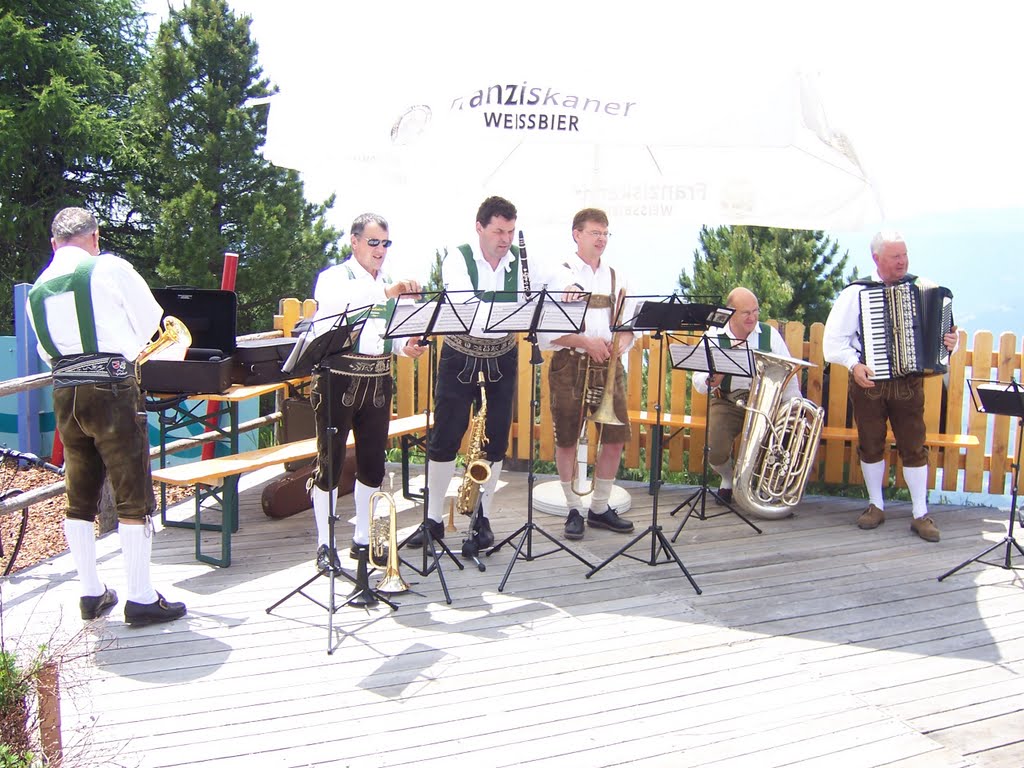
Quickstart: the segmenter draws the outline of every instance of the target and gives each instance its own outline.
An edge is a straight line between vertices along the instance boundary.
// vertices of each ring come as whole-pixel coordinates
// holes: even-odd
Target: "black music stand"
[[[517,561],[521,559],[529,562],[560,551],[568,553],[588,567],[593,567],[587,560],[537,525],[533,519],[535,473],[534,469],[532,428],[537,418],[537,379],[543,359],[539,352],[537,332],[547,332],[565,334],[580,332],[589,301],[589,294],[584,293],[585,301],[561,302],[545,289],[538,292],[527,293],[523,303],[492,302],[485,330],[499,332],[526,332],[526,340],[533,345],[531,381],[530,416],[531,433],[528,437],[530,448],[528,475],[528,494],[527,521],[509,536],[492,546],[485,554],[489,556],[506,544],[519,537],[515,550],[498,588],[501,593]],[[534,531],[549,540],[556,548],[537,554],[533,552],[532,535]]]
[[[650,488],[653,496],[651,525],[585,575],[587,579],[620,555],[651,566],[675,562],[698,595],[702,592],[665,535],[658,521],[658,504],[661,481],[661,419],[664,375],[657,383],[655,410],[656,417],[650,452]],[[613,331],[653,331],[653,338],[663,343],[663,334],[669,330],[706,330],[712,321],[724,324],[732,312],[728,310],[720,310],[712,305],[684,303],[677,293],[654,301],[651,297],[627,297],[635,300],[646,299],[636,304],[637,312],[625,321],[617,317]],[[644,559],[631,554],[627,551],[649,535],[651,539],[649,557]],[[659,355],[664,353],[664,343],[659,345]]]
[[[472,326],[479,304],[453,301],[451,297],[461,294],[472,295],[472,291],[444,291],[424,292],[420,304],[397,304],[384,336],[393,339],[419,337],[419,344],[425,346],[429,344],[427,399],[425,433],[423,507],[422,521],[416,530],[421,534],[423,544],[421,568],[404,559],[399,560],[421,576],[425,577],[436,571],[448,605],[452,603],[441,565],[441,559],[433,545],[438,545],[461,571],[464,567],[444,541],[433,536],[428,524],[429,488],[429,440],[431,425],[432,398],[436,360],[436,346],[430,343],[430,337],[451,333],[467,333]],[[406,546],[415,531],[400,543],[399,551]],[[433,562],[427,562],[432,555]]]
[[[754,375],[754,363],[752,351],[745,343],[731,348],[723,348],[710,336],[704,335],[694,347],[681,344],[669,348],[673,355],[673,368],[705,372],[710,376],[720,373],[749,377]],[[706,520],[730,513],[735,515],[759,534],[763,531],[708,485],[709,454],[710,408],[713,395],[709,388],[706,399],[705,420],[706,430],[703,451],[701,486],[671,512],[672,516],[686,507],[686,513],[672,538],[673,543],[695,511],[697,520]],[[727,509],[710,515],[706,514],[706,501],[709,493]]]
[[[288,358],[282,365],[282,371],[295,376],[319,375],[330,376],[329,359],[333,356],[349,351],[356,346],[365,317],[356,317],[365,307],[351,312],[347,310],[337,315],[315,319],[296,343]],[[268,614],[297,593],[328,612],[328,655],[333,654],[333,617],[340,608],[362,597],[364,592],[358,576],[354,576],[343,568],[330,567],[325,571],[320,571],[265,609]],[[333,494],[328,492],[328,518],[330,557],[332,564],[337,557],[336,537],[335,532],[337,519]],[[326,605],[303,590],[321,577],[329,577],[329,593]],[[339,574],[350,581],[357,587],[347,600],[338,605],[336,601],[336,578]],[[332,422],[331,386],[327,385],[325,399],[328,417],[327,436],[337,434],[337,427]],[[332,440],[327,440],[327,465],[333,467]],[[380,596],[381,600],[396,609],[395,604]]]
[[[938,582],[976,561],[1006,569],[1023,570],[1023,566],[1014,566],[1012,562],[1013,550],[1024,556],[1024,550],[1014,537],[1014,529],[1017,522],[1017,510],[1018,486],[1021,462],[1022,439],[1024,439],[1024,386],[1013,380],[1006,382],[976,379],[968,381],[976,409],[981,413],[1016,417],[1018,421],[1016,456],[1012,465],[1013,475],[1007,534],[1002,539],[938,577]],[[990,562],[983,559],[987,554],[1001,547],[1005,547],[1001,563]]]

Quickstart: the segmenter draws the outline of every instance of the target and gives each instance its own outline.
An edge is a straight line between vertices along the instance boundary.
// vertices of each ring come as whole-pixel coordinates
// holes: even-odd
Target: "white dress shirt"
[[[478,276],[477,291],[504,291],[506,274],[510,270],[516,268],[517,258],[510,249],[499,262],[496,269],[492,269],[479,250],[479,246],[470,245],[476,265]],[[469,291],[474,290],[462,251],[458,246],[448,248],[442,266],[442,281],[447,291]],[[490,313],[489,302],[483,302],[467,293],[452,295],[451,300],[456,303],[467,302],[479,302],[481,305],[474,318],[469,335],[486,338],[501,338],[507,334],[500,332],[485,332],[484,328],[489,318]],[[521,271],[517,276],[516,290],[523,291]]]
[[[130,361],[134,360],[158,330],[163,311],[153,296],[147,283],[126,260],[111,254],[100,254],[91,275],[90,286],[98,351],[111,354],[120,354]],[[70,291],[48,297],[44,300],[48,333],[61,356],[83,354],[74,293]],[[56,250],[51,261],[37,279],[37,283],[65,275],[74,271],[82,259],[90,257],[89,253],[77,246],[65,245]],[[39,356],[53,366],[48,352],[38,345]],[[35,319],[29,309],[29,319],[35,331]]]

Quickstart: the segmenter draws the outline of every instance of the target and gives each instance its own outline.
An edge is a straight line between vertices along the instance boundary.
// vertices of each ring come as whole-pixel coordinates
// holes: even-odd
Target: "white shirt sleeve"
[[[826,321],[823,339],[823,349],[824,357],[827,362],[842,365],[849,369],[861,361],[862,344],[859,336],[860,316],[859,296],[861,288],[857,286],[848,286],[838,296]]]

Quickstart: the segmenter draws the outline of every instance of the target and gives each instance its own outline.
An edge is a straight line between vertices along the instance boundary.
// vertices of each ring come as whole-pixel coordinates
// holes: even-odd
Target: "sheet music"
[[[435,303],[429,302],[418,304],[396,304],[387,337],[394,338],[421,336],[425,333],[434,315]],[[478,307],[478,303],[456,304],[445,303],[440,308],[437,319],[432,328],[432,334],[455,333],[466,333],[471,326]]]
[[[542,308],[538,326],[550,332],[565,331],[569,333],[577,332],[582,326],[587,308],[587,302],[572,302],[559,304],[547,304]]]
[[[443,305],[433,329],[433,333],[467,333],[472,326],[475,315],[479,307],[479,303],[474,302],[466,304],[447,304]]]
[[[489,317],[483,329],[488,332],[515,332],[524,330],[523,324],[529,325],[536,307],[538,296],[534,296],[523,302],[494,302],[489,305]]]
[[[750,349],[744,346],[726,349],[712,344],[709,348],[713,364],[713,370],[717,373],[736,375],[743,377],[751,377],[753,369],[753,357]]]

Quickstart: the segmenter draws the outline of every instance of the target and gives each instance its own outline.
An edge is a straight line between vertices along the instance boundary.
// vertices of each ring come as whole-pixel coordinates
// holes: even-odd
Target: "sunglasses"
[[[383,240],[376,238],[361,238],[371,247],[377,247],[383,245],[384,248],[389,248],[392,244],[392,240],[388,239]]]

